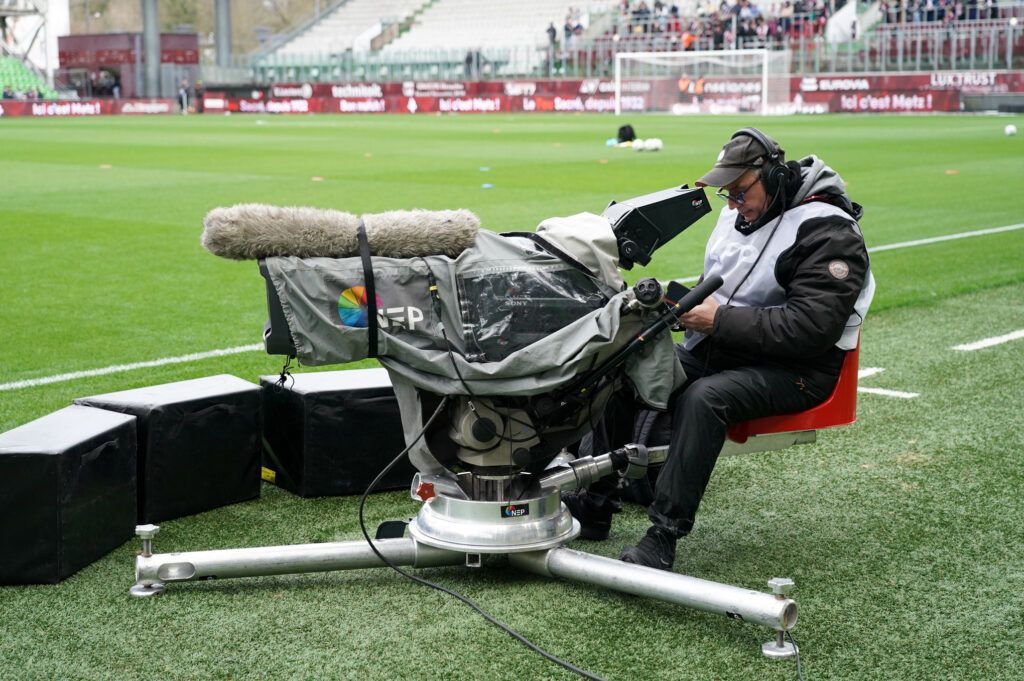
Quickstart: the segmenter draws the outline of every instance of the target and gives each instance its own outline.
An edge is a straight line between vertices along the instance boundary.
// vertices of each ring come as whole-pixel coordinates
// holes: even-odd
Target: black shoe
[[[590,540],[605,540],[609,535],[613,514],[621,511],[621,504],[605,496],[589,494],[586,489],[569,492],[562,492],[561,499],[573,517],[580,522],[581,526],[580,538]]]
[[[663,570],[671,570],[674,562],[677,537],[672,531],[658,526],[651,526],[646,534],[635,546],[627,547],[621,552],[619,560],[627,563],[636,564]]]

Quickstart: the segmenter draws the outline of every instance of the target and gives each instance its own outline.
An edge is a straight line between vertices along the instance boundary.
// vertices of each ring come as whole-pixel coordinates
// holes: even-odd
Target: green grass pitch
[[[0,384],[257,343],[265,316],[263,284],[254,264],[223,261],[202,251],[198,239],[207,210],[240,202],[321,206],[363,213],[402,208],[469,208],[492,230],[530,230],[545,217],[600,210],[609,202],[692,181],[708,168],[731,131],[753,123],[779,139],[791,159],[814,152],[836,168],[866,212],[862,227],[870,247],[1024,222],[1024,137],[1004,137],[1003,126],[1019,117],[830,117],[763,119],[530,115],[490,116],[100,118],[85,120],[0,120]],[[965,354],[950,347],[1024,329],[1024,229],[885,251],[871,258],[879,289],[863,333],[861,366],[885,368],[860,385],[921,394],[915,400],[861,394],[858,424],[820,434],[818,444],[720,461],[694,532],[680,544],[679,572],[760,590],[773,575],[794,577],[801,618],[795,630],[807,679],[1020,679],[1024,668],[1024,386],[1024,340]],[[0,587],[0,679],[414,679],[574,679],[530,652],[455,601],[382,569],[175,585],[158,600],[129,599],[135,542],[129,542],[58,586]],[[673,606],[506,570],[444,568],[422,573],[465,593],[543,647],[607,679],[795,679],[794,664],[763,659],[758,648],[769,630]],[[356,497],[303,500],[264,484],[262,499],[164,523],[155,543],[159,552],[357,539]],[[65,406],[75,397],[226,372],[252,380],[280,369],[280,359],[255,352],[0,391],[0,432]],[[705,218],[657,254],[650,267],[629,275],[665,278],[698,275],[712,218]],[[641,508],[619,515],[608,542],[576,542],[580,549],[613,557],[647,526]],[[603,143],[625,121],[665,144],[660,154],[606,148]],[[371,497],[367,522],[410,516],[417,509],[403,492]]]

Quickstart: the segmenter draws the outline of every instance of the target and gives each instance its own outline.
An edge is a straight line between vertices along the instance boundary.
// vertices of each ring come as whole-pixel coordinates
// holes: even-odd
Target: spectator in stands
[[[725,29],[721,21],[716,20],[712,29],[712,35],[713,49],[718,50],[723,49],[725,44]]]
[[[2,99],[15,99],[15,94],[9,85],[4,85],[2,93]]]
[[[756,39],[758,47],[765,47],[768,43],[768,25],[762,16],[758,16],[755,21],[754,26],[754,36]]]
[[[782,4],[779,14],[781,32],[784,34],[788,34],[791,28],[794,12],[794,8],[791,2],[787,1]]]
[[[681,42],[683,50],[688,51],[694,50],[697,39],[697,35],[694,24],[691,23],[682,34]]]
[[[668,10],[665,5],[661,4],[655,11],[655,23],[654,27],[656,32],[663,33],[668,30],[669,20]]]
[[[549,25],[546,31],[548,37],[548,41],[549,47],[554,47],[557,43],[557,30],[554,25],[553,22],[549,22]]]
[[[679,12],[678,6],[673,4],[669,10],[669,19],[668,31],[676,34],[680,33],[682,27]]]
[[[650,10],[645,2],[641,0],[638,6],[633,10],[633,21],[640,27],[640,31],[646,34],[649,32]]]
[[[182,79],[178,91],[178,98],[181,111],[183,115],[188,113],[189,101],[189,92],[190,84],[187,79]]]

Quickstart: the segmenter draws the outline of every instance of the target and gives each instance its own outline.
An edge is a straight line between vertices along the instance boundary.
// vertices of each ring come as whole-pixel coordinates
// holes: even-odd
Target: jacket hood
[[[845,184],[837,172],[816,156],[810,155],[796,162],[800,173],[800,183],[790,202],[790,208],[799,205],[811,197],[817,197],[840,208],[857,220],[863,215],[863,208],[858,204],[852,202],[846,193]]]

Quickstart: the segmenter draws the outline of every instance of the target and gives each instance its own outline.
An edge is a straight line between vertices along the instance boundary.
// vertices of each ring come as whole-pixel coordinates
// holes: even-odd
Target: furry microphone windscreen
[[[230,207],[214,209],[206,215],[201,244],[214,255],[239,260],[288,255],[300,257],[351,257],[359,255],[357,234],[359,218],[352,214],[333,210],[303,207],[281,207],[258,204],[241,204]],[[472,212],[465,210],[438,211],[412,210],[363,215],[371,255],[400,258],[433,255],[445,255],[453,258],[474,244],[480,221]]]

